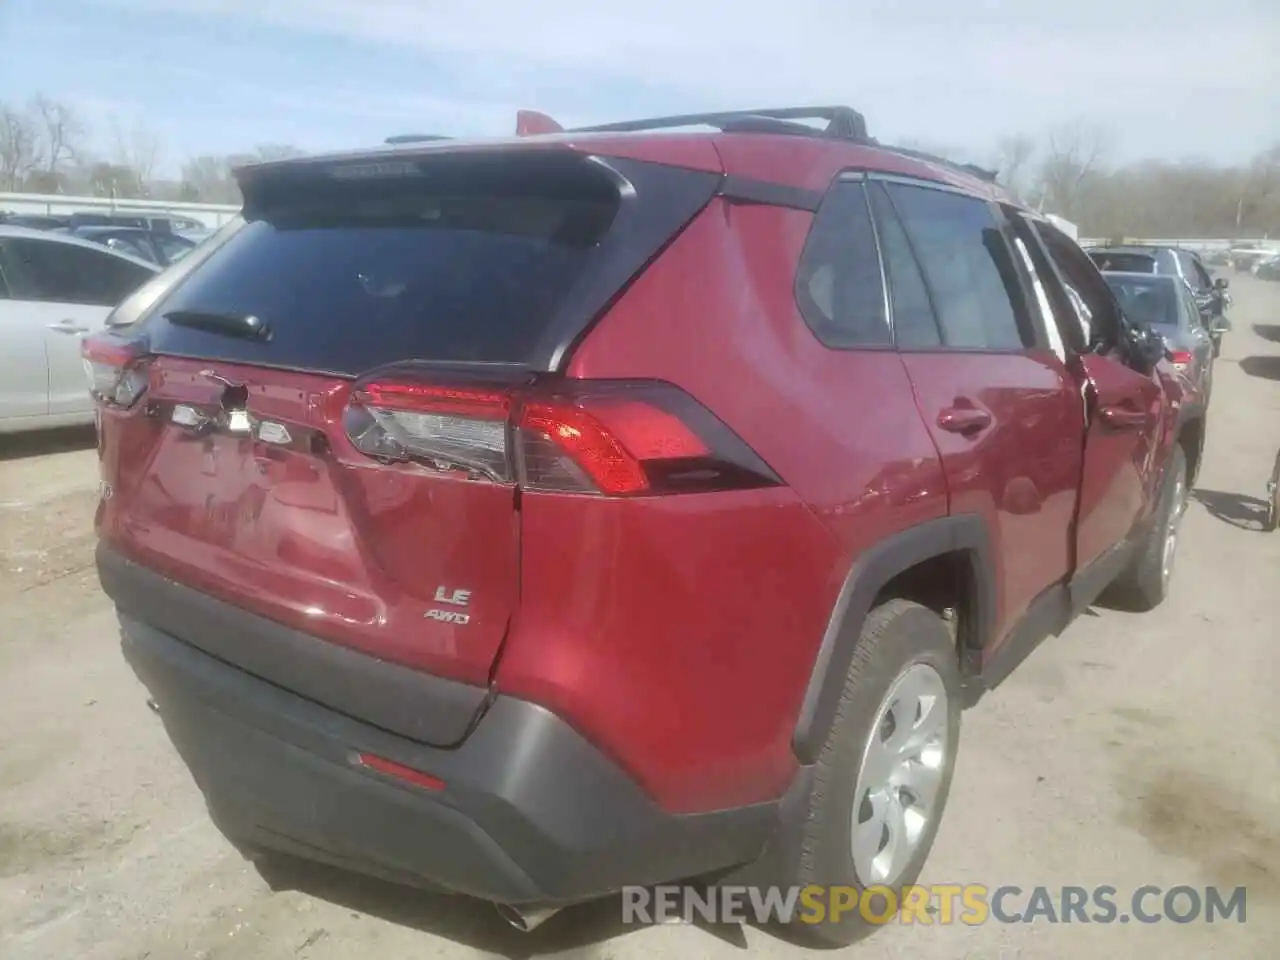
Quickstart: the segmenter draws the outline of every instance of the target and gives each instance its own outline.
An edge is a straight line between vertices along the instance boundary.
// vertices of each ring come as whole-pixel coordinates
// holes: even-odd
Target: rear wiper
[[[209,332],[248,339],[265,340],[270,338],[270,328],[264,321],[254,315],[195,310],[174,310],[163,314],[164,318],[172,324],[203,330]]]

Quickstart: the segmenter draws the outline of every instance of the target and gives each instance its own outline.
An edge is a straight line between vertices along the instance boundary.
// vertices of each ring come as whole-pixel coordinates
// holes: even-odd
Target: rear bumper
[[[122,642],[125,656],[156,702],[169,735],[194,776],[220,829],[237,844],[280,850],[374,876],[516,904],[563,904],[600,897],[629,884],[651,884],[701,875],[755,859],[775,832],[780,810],[776,803],[696,815],[671,815],[655,807],[631,779],[562,720],[535,704],[498,696],[462,745],[449,749],[430,747],[345,715],[257,678],[122,612]],[[365,751],[444,781],[439,791],[415,786],[357,765],[352,758]]]

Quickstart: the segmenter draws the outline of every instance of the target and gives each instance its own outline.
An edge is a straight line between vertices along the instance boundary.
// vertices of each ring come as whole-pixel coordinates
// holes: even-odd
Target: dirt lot
[[[1259,534],[1253,514],[1280,437],[1280,286],[1232,275],[1237,306],[1219,367],[1201,489],[1186,519],[1175,596],[1155,614],[1135,616],[1101,610],[1042,648],[1002,687],[967,716],[953,798],[924,881],[1044,886],[1111,884],[1124,896],[1141,885],[1248,885],[1247,923],[889,927],[848,953],[860,957],[959,958],[1280,957],[1280,630],[1280,534]],[[522,957],[540,955],[601,960],[641,957],[794,957],[808,953],[763,929],[668,926],[623,930],[616,901],[567,911],[527,938],[507,928],[482,904],[403,891],[316,870],[299,876],[300,890],[272,891],[217,834],[117,649],[113,618],[92,574],[90,521],[97,477],[91,436],[0,441],[0,957],[94,960],[202,958]]]

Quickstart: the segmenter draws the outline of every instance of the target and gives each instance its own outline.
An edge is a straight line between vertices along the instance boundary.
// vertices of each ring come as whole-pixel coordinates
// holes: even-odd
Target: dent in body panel
[[[100,536],[125,554],[172,579],[319,638],[404,665],[475,684],[486,684],[517,596],[518,541],[512,489],[498,485],[477,484],[411,464],[379,464],[355,450],[341,423],[350,385],[327,377],[167,357],[153,362],[147,400],[129,411],[103,410],[107,479],[117,491],[102,511]],[[217,407],[223,387],[204,370],[246,386],[249,414],[281,423],[300,436],[313,432],[318,445],[281,447],[223,431],[200,432],[169,422],[174,403]],[[462,584],[475,592],[466,623],[427,618],[438,584]]]

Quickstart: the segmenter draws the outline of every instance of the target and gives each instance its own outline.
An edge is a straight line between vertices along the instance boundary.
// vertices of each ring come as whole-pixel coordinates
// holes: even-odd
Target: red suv
[[[1088,255],[1042,217],[1015,204],[986,173],[877,143],[855,110],[819,108],[677,117],[569,131],[526,113],[513,140],[408,142],[363,152],[272,162],[240,170],[244,216],[125,302],[84,354],[98,404],[103,497],[96,516],[100,581],[120,612],[124,649],[224,833],[244,852],[280,851],[493,901],[526,929],[557,907],[636,885],[719,874],[747,864],[772,883],[898,885],[914,880],[934,838],[955,764],[961,707],[998,681],[1034,643],[1061,630],[1108,586],[1144,607],[1166,594],[1179,520],[1203,445],[1202,404],[1166,361],[1158,336],[1127,321]],[[853,937],[856,917],[821,930],[832,941]]]

